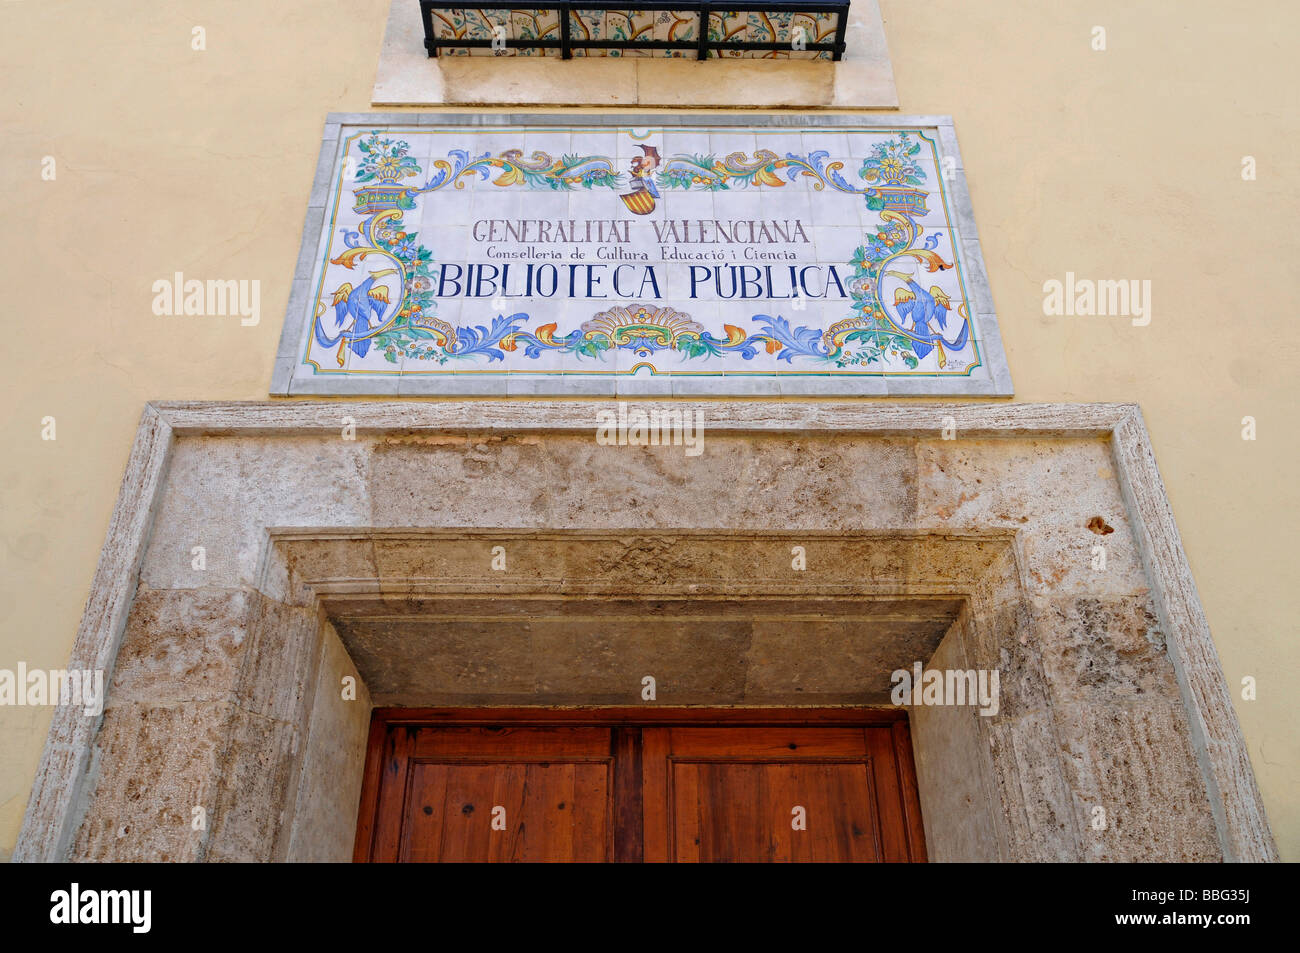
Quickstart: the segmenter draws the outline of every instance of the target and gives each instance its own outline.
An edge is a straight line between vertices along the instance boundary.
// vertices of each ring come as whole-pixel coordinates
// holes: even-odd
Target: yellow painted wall
[[[1291,679],[1300,668],[1294,539],[1300,502],[1295,420],[1297,228],[1300,134],[1294,37],[1300,32],[1300,9],[1271,0],[1068,0],[881,0],[903,113],[954,115],[1010,365],[1020,401],[1136,401],[1141,403],[1229,682],[1257,677],[1259,700],[1236,703],[1282,857],[1300,861],[1300,722]],[[264,399],[267,391],[325,113],[367,110],[388,0],[114,0],[14,0],[0,5],[0,175],[4,366],[0,381],[0,667],[61,668],[68,657],[142,405],[149,399]],[[1154,320],[1141,330],[1124,319],[1043,317],[1041,283],[1069,271],[1091,278],[1151,279]],[[13,848],[50,719],[50,709],[0,707],[0,859]],[[238,318],[163,318],[151,314],[152,282],[178,271],[195,278],[260,279],[263,317],[258,327],[240,328]],[[1259,440],[1240,439],[1242,416],[1258,418]],[[1242,156],[1257,157],[1258,181],[1241,181]],[[1108,51],[1090,49],[1095,24],[1108,29]],[[206,27],[207,51],[190,51],[192,27]],[[40,440],[40,420],[57,418],[57,441]],[[57,161],[57,180],[41,180],[41,159]]]

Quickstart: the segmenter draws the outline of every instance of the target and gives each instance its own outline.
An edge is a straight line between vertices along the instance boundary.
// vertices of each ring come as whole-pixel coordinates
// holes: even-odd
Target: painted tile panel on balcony
[[[713,54],[724,57],[753,57],[783,59],[832,59],[832,52],[807,49],[808,45],[834,42],[839,20],[838,14],[829,12],[813,13],[782,11],[717,11],[709,13],[708,36],[710,40],[725,44]],[[781,43],[784,49],[763,51],[741,49],[741,43]]]
[[[810,49],[809,45],[842,46],[841,19],[848,8],[841,3],[838,9],[798,10],[780,9],[780,0],[775,0],[764,9],[731,11],[688,10],[536,7],[516,9],[432,6],[421,14],[426,17],[426,46],[433,55],[509,56],[750,58],[834,60],[833,49]],[[699,47],[701,23],[705,31],[705,49]]]

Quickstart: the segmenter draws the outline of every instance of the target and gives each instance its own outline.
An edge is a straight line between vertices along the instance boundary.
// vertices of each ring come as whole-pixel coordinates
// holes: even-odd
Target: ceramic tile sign
[[[958,210],[969,207],[950,126],[896,122],[884,127],[835,123],[631,125],[624,119],[492,123],[494,116],[384,124],[361,117],[327,140],[318,187],[320,233],[309,232],[273,390],[278,393],[421,394],[1010,394],[1010,389],[972,225]]]

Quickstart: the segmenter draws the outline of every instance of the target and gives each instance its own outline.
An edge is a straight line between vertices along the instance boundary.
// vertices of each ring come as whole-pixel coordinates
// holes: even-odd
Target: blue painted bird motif
[[[949,296],[939,286],[932,286],[928,292],[919,285],[911,275],[893,271],[885,271],[886,275],[898,278],[906,282],[907,288],[899,288],[895,291],[894,306],[902,320],[912,320],[913,348],[918,357],[923,358],[938,346],[942,358],[944,344],[955,351],[965,346],[969,331],[968,323],[964,323],[957,340],[951,343],[944,340],[940,332],[946,329],[947,318],[952,306]],[[939,331],[933,331],[930,326],[931,320],[938,325]]]
[[[341,330],[332,338],[326,333],[318,318],[315,328],[315,337],[320,346],[328,348],[339,344],[338,362],[341,367],[344,363],[343,350],[349,346],[358,357],[365,357],[369,350],[374,329],[381,327],[383,315],[390,302],[387,285],[375,285],[376,280],[397,273],[396,269],[386,269],[376,272],[355,287],[346,281],[335,291],[331,302],[335,310],[336,326]]]

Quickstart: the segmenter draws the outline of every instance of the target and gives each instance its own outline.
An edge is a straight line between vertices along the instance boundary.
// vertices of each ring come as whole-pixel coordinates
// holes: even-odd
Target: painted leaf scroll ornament
[[[970,337],[969,315],[963,303],[957,309],[962,325],[954,338],[944,337],[952,307],[950,296],[937,283],[926,288],[916,280],[915,271],[918,264],[931,274],[955,267],[937,252],[942,233],[927,235],[923,248],[916,245],[924,229],[915,220],[927,213],[926,202],[929,193],[918,187],[924,184],[926,174],[915,158],[921,147],[903,132],[895,139],[877,144],[859,171],[859,177],[869,185],[864,194],[867,207],[880,213],[881,223],[851,260],[855,273],[849,284],[857,313],[827,328],[822,344],[838,365],[883,363],[888,355],[895,355],[912,370],[933,351],[940,369],[947,367],[947,352],[965,349]],[[886,277],[902,281],[904,286],[895,288],[892,304],[881,298]],[[848,345],[861,345],[860,351],[846,351]]]
[[[355,188],[358,210],[369,214],[356,230],[341,228],[346,248],[329,263],[354,271],[365,260],[377,255],[395,267],[373,271],[355,287],[350,280],[335,288],[328,306],[319,301],[314,319],[314,339],[322,348],[337,346],[336,364],[344,368],[348,348],[359,358],[365,358],[373,348],[381,352],[387,361],[396,365],[400,357],[445,361],[447,350],[456,347],[456,329],[434,316],[432,253],[418,242],[418,234],[404,230],[403,213],[414,203],[380,190],[395,188],[395,180],[384,178],[377,184]],[[388,283],[379,280],[397,275],[396,298],[391,298]],[[324,320],[331,306],[334,310],[333,328],[327,328]]]

